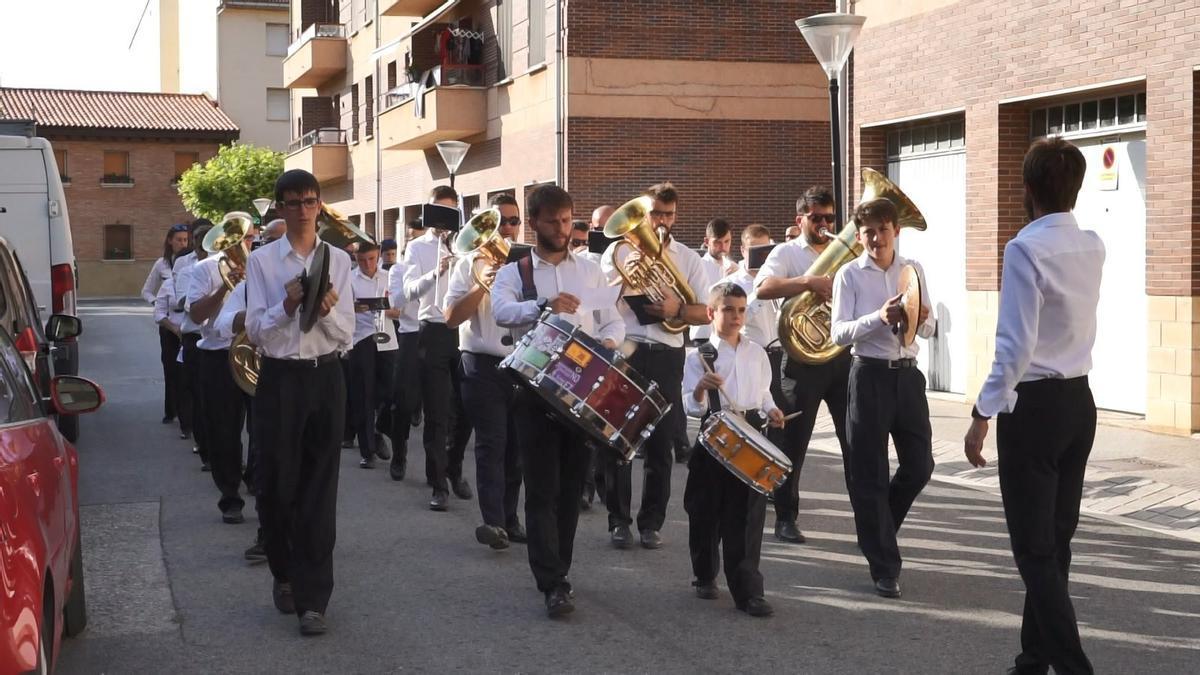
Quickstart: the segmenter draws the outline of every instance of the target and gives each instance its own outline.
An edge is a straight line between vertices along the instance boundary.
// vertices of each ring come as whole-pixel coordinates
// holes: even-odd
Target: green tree
[[[181,176],[177,188],[185,208],[194,215],[218,222],[229,211],[244,211],[258,218],[252,203],[256,198],[273,196],[275,182],[284,169],[284,155],[267,148],[238,143],[221,147],[217,155],[203,164],[196,164]]]

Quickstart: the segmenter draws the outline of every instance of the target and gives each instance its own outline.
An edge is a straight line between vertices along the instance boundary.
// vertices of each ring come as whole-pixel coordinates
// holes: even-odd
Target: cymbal
[[[898,293],[903,295],[901,304],[904,309],[905,319],[900,336],[902,344],[906,346],[911,345],[915,339],[920,316],[921,300],[921,280],[915,267],[911,265],[906,265],[900,270]]]
[[[321,299],[330,286],[329,275],[329,244],[321,242],[309,267],[302,276],[302,281],[304,293],[301,303],[301,330],[306,333],[312,329],[319,317],[319,310]]]

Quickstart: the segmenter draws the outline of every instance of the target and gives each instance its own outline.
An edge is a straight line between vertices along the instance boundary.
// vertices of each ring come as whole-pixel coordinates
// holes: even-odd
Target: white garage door
[[[1145,196],[1146,146],[1144,131],[1108,137],[1073,141],[1082,151],[1088,163],[1086,176],[1074,212],[1082,228],[1096,231],[1104,241],[1106,254],[1098,313],[1098,334],[1093,353],[1093,369],[1090,375],[1090,382],[1098,407],[1145,414],[1147,359],[1146,327],[1147,315],[1145,240],[1146,236]],[[1103,155],[1109,147],[1115,152],[1116,190],[1106,189],[1113,181],[1102,181]]]
[[[930,390],[965,393],[966,381],[968,323],[965,254],[965,180],[966,156],[963,150],[910,157],[903,156],[888,162],[888,176],[917,205],[929,224],[925,232],[906,230],[901,232],[898,249],[905,256],[919,261],[924,268],[934,313],[938,321],[938,333],[928,341],[920,340],[919,366],[925,374]]]

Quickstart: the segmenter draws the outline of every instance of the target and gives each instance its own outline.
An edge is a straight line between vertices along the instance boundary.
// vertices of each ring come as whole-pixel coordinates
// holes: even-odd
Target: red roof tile
[[[226,134],[235,137],[240,128],[210,99],[204,95],[19,88],[0,88],[0,119],[33,119],[39,127],[83,129],[124,130],[143,132]]]

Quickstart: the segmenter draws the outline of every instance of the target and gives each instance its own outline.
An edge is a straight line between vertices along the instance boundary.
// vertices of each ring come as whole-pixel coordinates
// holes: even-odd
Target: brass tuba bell
[[[474,251],[479,254],[472,263],[472,275],[478,284],[490,291],[491,285],[484,277],[487,269],[500,266],[506,263],[511,247],[508,241],[501,237],[498,230],[501,214],[497,208],[490,208],[474,215],[463,227],[454,240],[453,249],[457,255],[464,256]]]
[[[604,234],[611,239],[622,238],[613,247],[613,265],[628,288],[643,293],[653,302],[661,302],[671,293],[677,295],[683,304],[694,304],[698,302],[695,294],[665,251],[668,241],[666,228],[654,228],[650,216],[654,200],[648,196],[641,196],[626,203],[616,210],[605,223]],[[676,334],[681,333],[688,328],[688,324],[680,319],[667,319],[662,322],[663,330]],[[633,261],[619,260],[618,255],[621,246],[628,246],[640,252],[640,258]]]
[[[778,325],[780,341],[789,358],[807,364],[822,364],[831,360],[843,351],[844,347],[834,344],[831,338],[831,309],[829,303],[821,300],[813,291],[807,291],[788,299],[781,308]],[[864,185],[861,204],[879,198],[887,198],[897,206],[897,228],[909,228],[924,232],[927,222],[915,204],[892,182],[882,174],[870,168],[863,168],[861,173]],[[864,249],[856,238],[856,227],[852,220],[844,225],[836,235],[823,228],[822,234],[830,239],[824,250],[805,273],[806,276],[822,276],[833,277],[841,267],[859,256]]]
[[[322,203],[321,210],[317,218],[317,234],[320,239],[336,248],[344,250],[351,244],[366,243],[374,243],[373,237],[355,225],[339,212]]]
[[[233,275],[244,276],[248,254],[243,242],[254,226],[253,218],[247,212],[234,211],[225,214],[220,223],[211,229],[206,235],[202,243],[203,249],[211,254],[224,253],[224,258],[217,264],[220,275],[228,290],[233,290],[237,282],[233,280]]]

